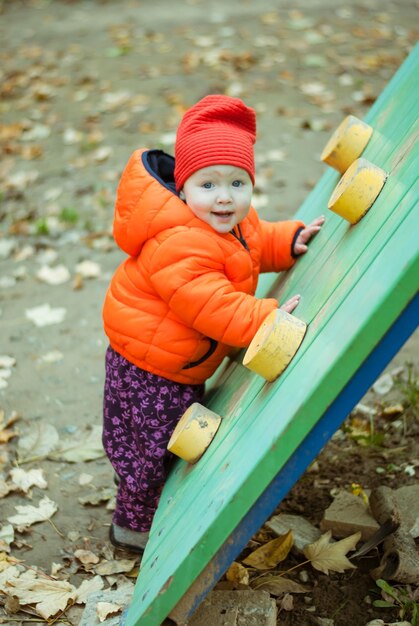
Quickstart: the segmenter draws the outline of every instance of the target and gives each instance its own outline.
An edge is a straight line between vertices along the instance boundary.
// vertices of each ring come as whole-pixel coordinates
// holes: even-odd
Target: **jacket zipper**
[[[238,231],[238,235],[235,231],[234,228],[230,231],[233,236],[239,241],[248,252],[250,252],[250,250],[245,239],[242,234],[241,228],[239,223],[237,226]]]

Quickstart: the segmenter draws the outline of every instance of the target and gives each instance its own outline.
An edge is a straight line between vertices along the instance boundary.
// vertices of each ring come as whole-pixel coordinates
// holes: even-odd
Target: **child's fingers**
[[[321,230],[322,223],[317,224],[313,223],[307,227],[302,231],[301,235],[304,241],[308,241],[310,239],[315,235]]]
[[[291,298],[280,307],[280,309],[290,313],[296,308],[300,301],[301,297],[300,295],[295,295]]]

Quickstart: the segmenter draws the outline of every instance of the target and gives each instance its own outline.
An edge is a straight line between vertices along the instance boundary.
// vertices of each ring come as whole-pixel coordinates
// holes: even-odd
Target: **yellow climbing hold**
[[[294,316],[278,308],[269,314],[255,335],[243,358],[243,365],[264,378],[270,382],[276,379],[285,369],[291,361],[300,346],[305,334],[307,327],[305,323]]]
[[[178,423],[172,435],[168,444],[168,450],[191,464],[195,463],[199,460],[212,441],[218,429],[221,422],[221,417],[204,406],[198,403],[193,403],[185,412]]]
[[[336,170],[343,174],[354,161],[362,154],[372,135],[373,131],[372,127],[354,116],[348,115],[335,131],[324,148],[321,155],[321,159]]]
[[[356,224],[367,212],[374,203],[385,183],[387,176],[386,172],[377,166],[362,158],[360,158],[353,163],[342,177],[333,192],[328,204],[328,208],[348,221],[352,224]]]

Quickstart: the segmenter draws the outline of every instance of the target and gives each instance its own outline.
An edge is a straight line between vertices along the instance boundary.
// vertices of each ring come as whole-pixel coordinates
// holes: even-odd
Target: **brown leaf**
[[[79,549],[74,552],[74,555],[82,564],[87,565],[96,564],[100,561],[99,557],[92,552],[88,550]]]
[[[3,430],[1,431],[0,432],[0,443],[6,443],[11,439],[17,436],[18,434],[17,432],[9,430]]]
[[[241,564],[237,562],[233,562],[229,568],[226,573],[226,577],[228,581],[240,584],[249,585],[249,574],[247,569]]]
[[[263,545],[250,554],[243,562],[245,564],[260,570],[271,569],[286,558],[293,544],[293,535],[291,530],[289,532]]]
[[[125,559],[109,561],[104,558],[95,568],[95,572],[101,576],[105,576],[129,572],[133,569],[136,563],[135,559],[133,560]]]
[[[354,534],[339,541],[332,543],[329,542],[331,535],[331,531],[328,531],[315,542],[305,547],[303,551],[308,560],[310,560],[312,567],[328,575],[329,571],[342,572],[346,569],[356,568],[345,556],[347,552],[355,549],[355,547],[361,536],[360,532]]]

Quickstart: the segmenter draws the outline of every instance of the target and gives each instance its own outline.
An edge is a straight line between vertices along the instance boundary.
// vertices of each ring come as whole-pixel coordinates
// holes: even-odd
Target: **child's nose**
[[[228,188],[221,188],[219,191],[217,198],[217,202],[221,204],[227,203],[231,202],[231,195]]]

